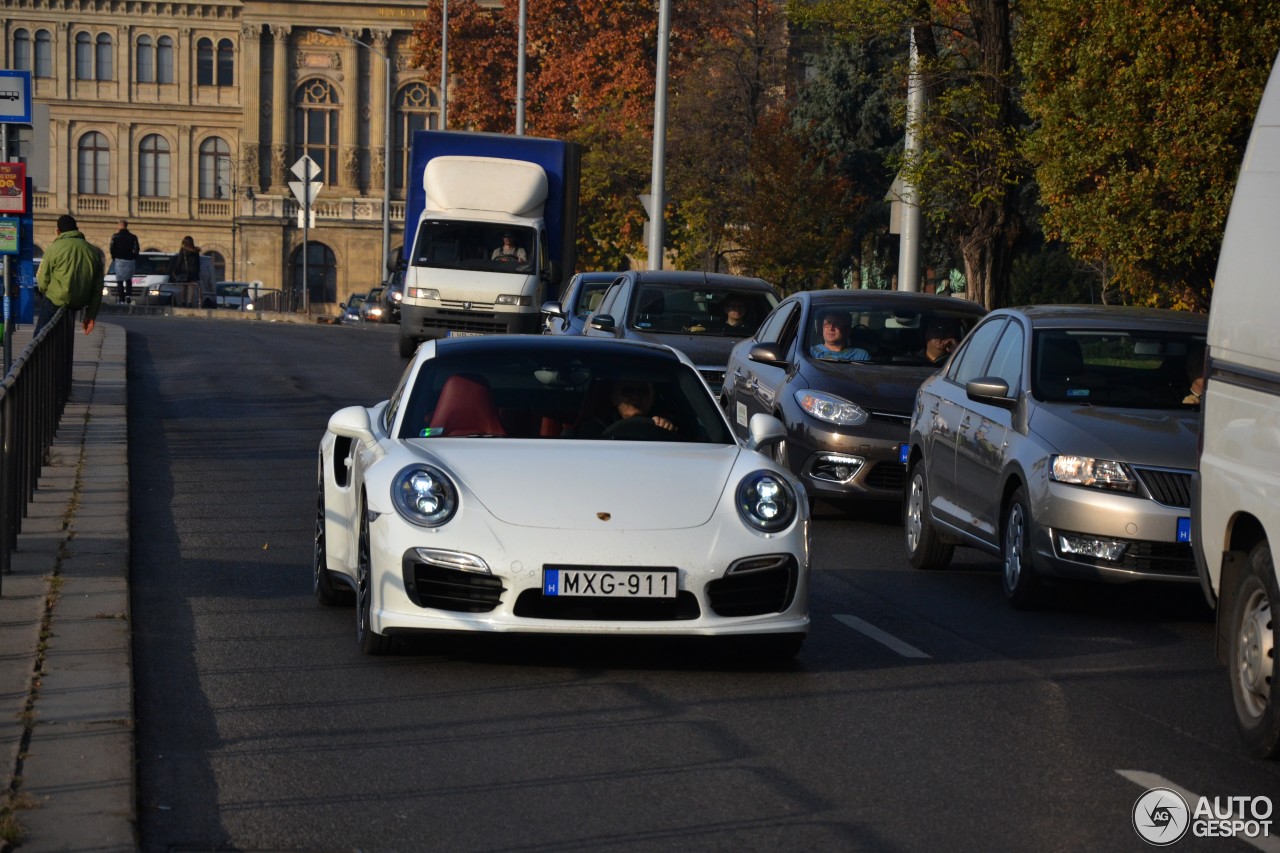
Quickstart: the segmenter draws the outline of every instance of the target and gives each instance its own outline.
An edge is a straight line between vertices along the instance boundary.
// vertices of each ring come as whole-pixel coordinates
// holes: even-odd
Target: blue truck
[[[412,138],[410,179],[406,213],[403,296],[400,305],[399,354],[409,358],[421,341],[436,338],[499,333],[537,333],[541,324],[540,309],[548,294],[556,295],[574,268],[581,148],[575,143],[527,136],[451,131],[416,131]]]

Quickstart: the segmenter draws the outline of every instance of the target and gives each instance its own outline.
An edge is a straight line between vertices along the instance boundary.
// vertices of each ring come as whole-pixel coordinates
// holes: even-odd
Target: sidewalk
[[[10,574],[0,578],[0,759],[5,769],[5,787],[0,793],[0,852],[18,846],[23,851],[136,851],[133,692],[130,639],[126,352],[126,332],[118,326],[100,321],[91,336],[76,333],[72,391],[25,520]],[[31,338],[29,326],[15,336],[13,351],[15,358]]]

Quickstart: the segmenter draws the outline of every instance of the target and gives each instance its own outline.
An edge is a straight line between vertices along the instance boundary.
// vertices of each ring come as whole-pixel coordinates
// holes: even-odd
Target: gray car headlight
[[[857,405],[837,396],[810,390],[803,389],[795,392],[796,401],[806,413],[820,420],[830,423],[847,426],[860,426],[868,420],[868,412]]]
[[[787,481],[775,472],[762,470],[747,475],[737,487],[736,502],[739,514],[748,525],[763,532],[775,532],[785,529],[794,521],[797,513],[796,495]]]
[[[421,464],[407,467],[398,474],[392,484],[391,497],[397,512],[408,521],[416,525],[427,527],[438,527],[448,522],[456,512],[458,504],[457,491],[450,479],[439,469],[429,465]]]
[[[1051,478],[1058,482],[1124,492],[1136,492],[1136,479],[1130,475],[1126,466],[1118,461],[1068,455],[1054,455],[1051,460],[1050,473]]]

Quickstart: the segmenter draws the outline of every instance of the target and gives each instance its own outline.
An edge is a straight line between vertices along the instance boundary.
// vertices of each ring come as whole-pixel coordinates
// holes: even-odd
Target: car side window
[[[621,278],[611,284],[595,313],[613,316],[617,319],[613,309],[618,302],[619,295],[622,290],[625,279]]]
[[[1007,318],[1002,317],[979,325],[968,338],[958,358],[954,359],[949,376],[954,381],[962,385],[973,379],[983,376],[983,371],[1007,322]]]
[[[798,312],[799,306],[797,302],[786,302],[779,306],[765,321],[756,337],[758,343],[777,343],[781,342],[788,321]]]
[[[997,344],[986,375],[1003,379],[1007,384],[1011,396],[1021,389],[1024,341],[1025,336],[1021,326],[1017,321],[1008,323],[1005,331]]]

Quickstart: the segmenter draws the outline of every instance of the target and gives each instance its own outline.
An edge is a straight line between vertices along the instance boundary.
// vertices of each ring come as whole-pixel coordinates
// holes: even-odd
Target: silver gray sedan
[[[1208,317],[1203,314],[1110,306],[1041,306],[993,311],[966,337],[943,371],[921,384],[911,421],[904,523],[908,559],[919,569],[939,569],[951,562],[955,545],[979,548],[1002,558],[1004,592],[1013,607],[1028,608],[1044,601],[1044,576],[1112,581],[1153,580],[1196,583],[1198,579],[1190,544],[1190,480],[1195,466],[1200,419],[1198,389]]]

